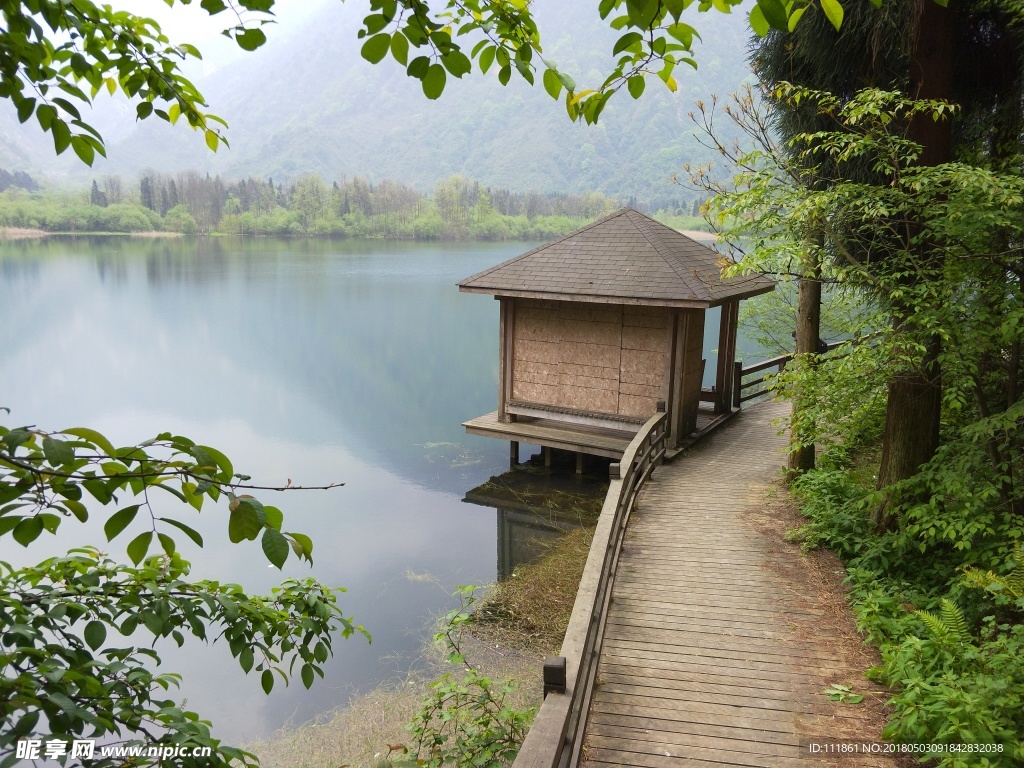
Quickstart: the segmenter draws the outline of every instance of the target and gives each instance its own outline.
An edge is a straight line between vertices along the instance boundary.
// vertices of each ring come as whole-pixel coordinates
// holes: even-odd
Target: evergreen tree
[[[92,205],[102,207],[107,207],[108,203],[108,199],[106,193],[100,190],[96,180],[93,180],[90,195],[90,201]]]
[[[140,201],[142,205],[151,210],[156,210],[154,199],[152,180],[149,176],[142,176],[140,182]]]

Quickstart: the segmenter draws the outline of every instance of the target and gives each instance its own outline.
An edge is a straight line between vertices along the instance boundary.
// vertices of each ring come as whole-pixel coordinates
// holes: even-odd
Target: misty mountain
[[[356,29],[366,7],[353,3],[325,7],[297,32],[274,39],[263,48],[197,81],[213,112],[228,120],[231,148],[212,155],[198,133],[153,119],[137,124],[127,103],[110,100],[95,112],[95,121],[108,140],[108,160],[99,159],[92,170],[79,165],[74,157],[53,158],[50,137],[16,122],[6,102],[0,118],[4,140],[2,165],[44,174],[54,182],[80,184],[103,174],[118,173],[130,179],[143,169],[169,173],[190,168],[230,178],[258,176],[284,180],[314,172],[328,181],[360,175],[375,181],[390,177],[427,190],[439,179],[461,173],[490,186],[521,190],[578,192],[591,191],[651,201],[691,196],[666,180],[684,164],[711,160],[709,152],[697,143],[688,115],[696,100],[731,93],[750,75],[746,62],[746,15],[693,14],[689,21],[704,37],[697,49],[698,72],[683,65],[675,70],[681,88],[673,95],[653,76],[643,97],[636,102],[623,92],[614,97],[596,127],[569,123],[561,103],[551,100],[539,85],[532,88],[514,76],[511,85],[501,88],[493,74],[451,79],[440,101],[429,102],[400,66],[390,60],[374,67],[360,58]],[[597,17],[594,2],[541,0],[535,6],[544,38],[544,55],[574,76],[580,88],[597,86],[610,68],[608,53],[618,35]]]

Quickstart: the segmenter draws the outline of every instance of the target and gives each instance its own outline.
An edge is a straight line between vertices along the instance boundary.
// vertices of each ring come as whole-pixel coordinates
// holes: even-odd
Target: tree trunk
[[[938,361],[942,341],[934,335],[926,341],[927,352],[921,366],[915,369],[899,371],[889,381],[886,420],[878,487],[882,488],[913,476],[933,456],[939,445],[939,424],[941,413],[941,379]],[[950,99],[952,95],[954,50],[953,43],[953,0],[944,8],[933,0],[916,0],[914,30],[910,68],[910,96],[920,99]],[[948,162],[952,154],[951,121],[921,116],[911,122],[909,137],[922,146],[920,165],[932,166]],[[925,265],[926,273],[917,280],[933,279],[941,270],[941,255],[924,246],[918,254],[918,263]],[[885,503],[874,514],[875,526],[883,530],[893,527],[891,504]],[[897,333],[904,327],[904,319],[914,311],[912,307],[895,306]]]
[[[815,255],[798,283],[798,304],[795,334],[797,355],[817,355],[820,335],[821,288],[820,275],[820,263]],[[802,428],[808,426],[802,421],[807,418],[804,412],[806,402],[813,393],[802,392],[802,387],[794,391],[791,427],[791,441],[787,476],[791,481],[804,472],[815,469],[815,444],[800,445]]]
[[[878,478],[878,487],[883,488],[916,475],[922,465],[933,457],[939,445],[939,432],[941,408],[941,374],[937,358],[942,345],[937,337],[932,337],[921,369],[905,371],[893,377],[888,384],[888,399],[881,465]],[[895,526],[891,505],[888,501],[873,512],[873,523],[878,531],[889,530]]]

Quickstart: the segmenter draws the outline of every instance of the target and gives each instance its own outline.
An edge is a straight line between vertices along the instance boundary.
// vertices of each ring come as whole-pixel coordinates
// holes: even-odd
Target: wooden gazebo
[[[758,275],[721,280],[722,255],[633,209],[624,208],[573,233],[460,281],[460,291],[494,295],[500,302],[498,410],[464,423],[468,432],[511,441],[513,462],[517,461],[519,441],[561,449],[618,459],[639,427],[663,405],[669,416],[669,446],[675,446],[730,412],[739,300],[773,290],[774,282]],[[715,386],[702,392],[705,311],[714,306],[722,306]],[[701,401],[711,402],[710,413],[701,409]]]

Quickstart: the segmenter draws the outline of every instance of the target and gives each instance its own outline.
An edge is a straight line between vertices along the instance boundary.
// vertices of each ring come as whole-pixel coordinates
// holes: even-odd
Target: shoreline
[[[388,237],[345,235],[293,235],[279,234],[257,235],[237,233],[206,233],[186,236],[191,237],[218,238],[225,237],[257,240],[262,239],[333,240],[390,241],[415,242],[511,242],[519,239],[442,238]],[[44,239],[52,236],[67,237],[128,237],[146,239],[175,238],[185,238],[185,234],[179,232],[154,230],[130,232],[88,231],[49,231],[33,228],[9,227],[0,227],[0,240]],[[698,241],[709,241],[715,239],[715,233],[696,230],[676,230],[684,235]]]
[[[6,239],[9,240],[34,239],[39,239],[47,237],[50,233],[40,229],[13,227],[0,227],[0,240]]]

